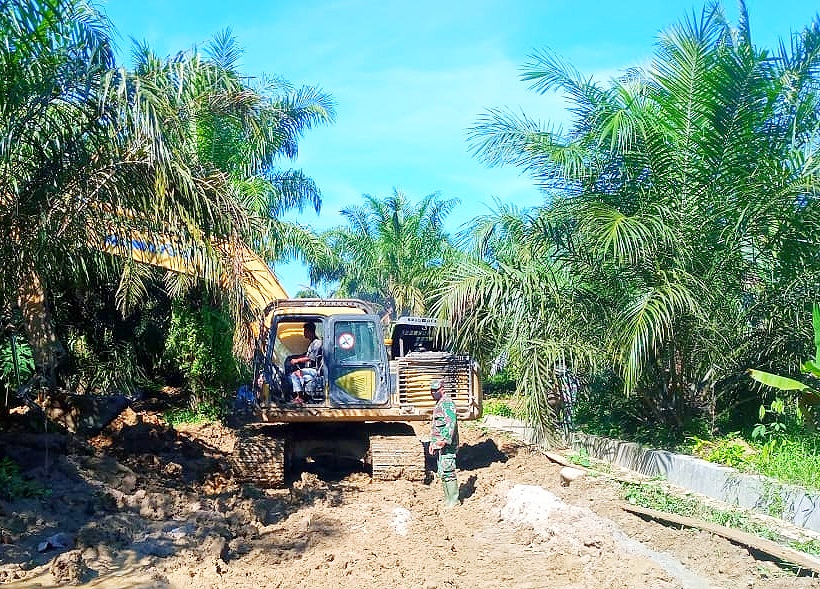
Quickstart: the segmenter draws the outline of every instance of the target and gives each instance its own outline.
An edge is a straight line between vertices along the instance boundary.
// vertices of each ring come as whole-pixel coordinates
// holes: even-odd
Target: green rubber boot
[[[457,480],[443,480],[444,496],[443,507],[448,508],[459,505],[459,486]]]

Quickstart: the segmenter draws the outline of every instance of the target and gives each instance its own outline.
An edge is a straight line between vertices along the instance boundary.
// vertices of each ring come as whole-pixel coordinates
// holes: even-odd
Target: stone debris
[[[559,474],[562,486],[569,486],[571,482],[573,482],[585,476],[585,472],[579,469],[571,467],[564,467],[560,470]]]
[[[71,535],[60,532],[49,537],[44,541],[38,544],[38,551],[42,553],[54,549],[59,550],[73,547],[74,543],[74,539]]]
[[[392,519],[389,526],[394,530],[394,532],[402,536],[406,536],[408,532],[408,527],[413,518],[412,513],[408,510],[402,507],[397,507],[392,510]]]

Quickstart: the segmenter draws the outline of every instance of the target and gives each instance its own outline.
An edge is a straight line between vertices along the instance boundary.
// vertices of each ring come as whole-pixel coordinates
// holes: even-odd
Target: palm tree
[[[820,22],[816,21],[774,55],[753,46],[745,7],[742,3],[739,27],[730,27],[717,4],[669,29],[660,37],[652,65],[631,70],[605,86],[586,78],[550,52],[537,52],[522,74],[537,92],[564,91],[572,102],[573,121],[565,133],[505,111],[491,110],[480,119],[471,134],[475,154],[490,165],[516,165],[527,171],[551,197],[535,214],[545,229],[533,237],[545,253],[539,266],[550,273],[558,265],[567,288],[557,299],[550,287],[533,304],[543,309],[570,309],[566,320],[542,325],[557,340],[594,348],[621,376],[626,394],[639,393],[650,399],[658,419],[679,427],[687,409],[714,406],[716,393],[736,389],[746,367],[761,359],[790,358],[798,348],[788,330],[795,315],[818,293],[818,167],[818,65],[820,61]],[[450,307],[486,300],[526,298],[530,291],[513,281],[500,281],[495,270],[480,282],[476,273],[454,278]],[[496,315],[509,312],[491,304],[473,305],[472,313]],[[457,287],[474,280],[473,294]],[[523,386],[539,392],[538,383],[528,379]]]
[[[554,440],[553,431],[561,394],[558,373],[572,366],[595,367],[603,363],[595,341],[602,336],[595,313],[601,312],[588,289],[555,245],[558,229],[550,224],[547,208],[521,210],[513,205],[496,203],[496,208],[488,215],[474,219],[462,245],[468,255],[453,266],[435,294],[434,312],[455,328],[458,347],[469,350],[485,367],[502,357],[509,372],[516,376],[520,392],[527,391],[523,397],[527,414],[542,438]]]
[[[83,2],[43,2],[4,3],[0,9],[0,28],[5,38],[0,49],[0,122],[3,140],[0,149],[0,220],[5,238],[1,247],[3,260],[19,260],[19,264],[6,264],[0,269],[2,300],[14,302],[21,309],[38,368],[52,380],[51,370],[64,351],[53,331],[46,299],[50,275],[64,268],[82,268],[78,246],[82,244],[87,228],[82,218],[90,203],[96,201],[99,188],[106,184],[105,175],[113,170],[110,155],[116,139],[110,131],[112,121],[120,120],[121,114],[115,105],[116,88],[111,86],[113,58],[108,30],[103,19]]]
[[[318,212],[321,206],[321,194],[312,180],[299,170],[282,170],[277,165],[282,158],[295,158],[298,153],[298,140],[305,131],[317,125],[332,122],[334,117],[333,102],[330,96],[313,87],[294,88],[282,79],[264,79],[258,82],[242,77],[237,67],[241,52],[230,32],[226,30],[214,38],[201,54],[197,48],[162,60],[146,47],[138,46],[135,51],[135,79],[144,88],[149,87],[158,112],[177,132],[175,139],[189,161],[213,176],[218,176],[232,207],[240,211],[245,224],[235,225],[234,233],[219,238],[229,243],[248,244],[271,263],[290,256],[313,255],[316,250],[322,251],[322,242],[312,231],[300,225],[283,221],[281,217],[290,210],[311,206]],[[238,312],[242,302],[240,283],[243,267],[225,254],[238,248],[205,248],[203,255],[209,257],[224,286],[225,275],[232,275],[234,312]],[[191,281],[186,276],[177,274],[173,279],[178,293]]]
[[[348,227],[335,227],[323,234],[333,255],[330,259],[321,260],[310,265],[312,280],[338,282],[337,295],[358,297],[378,303],[393,316],[424,313],[427,308],[440,271],[456,254],[443,227],[444,220],[458,202],[457,199],[441,199],[438,193],[427,195],[416,205],[401,191],[395,189],[391,196],[381,199],[364,194],[364,205],[346,208],[340,212],[346,218]]]
[[[63,351],[48,312],[48,293],[57,279],[73,275],[80,278],[92,268],[104,268],[111,262],[96,250],[108,238],[130,246],[134,232],[161,240],[171,234],[177,247],[202,257],[202,276],[214,282],[232,268],[231,249],[214,245],[246,242],[263,246],[267,237],[264,224],[280,210],[310,200],[318,207],[318,193],[307,183],[297,174],[277,174],[271,164],[275,156],[294,154],[301,130],[331,117],[326,96],[306,90],[295,91],[296,101],[276,100],[251,89],[218,58],[230,58],[228,50],[207,61],[190,54],[164,62],[150,57],[133,73],[115,67],[107,20],[81,0],[58,0],[46,3],[29,0],[0,6],[0,26],[7,42],[0,44],[0,123],[3,132],[0,150],[0,223],[7,238],[0,247],[5,260],[18,259],[21,263],[0,268],[1,299],[20,307],[38,370],[52,386]],[[122,308],[144,295],[144,272],[127,263],[118,292]],[[231,136],[245,148],[236,157],[207,150],[209,133],[221,140]],[[263,186],[254,194],[276,204],[260,219],[246,200],[250,191],[242,191],[243,182]]]

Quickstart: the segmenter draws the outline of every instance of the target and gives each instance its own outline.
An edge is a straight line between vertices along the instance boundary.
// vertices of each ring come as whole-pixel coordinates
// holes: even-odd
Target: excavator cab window
[[[355,406],[382,405],[388,402],[389,396],[387,381],[387,358],[383,343],[383,333],[377,317],[359,316],[337,316],[330,319],[329,337],[333,339],[327,343],[332,351],[331,356],[325,356],[324,361],[329,375],[331,404],[337,406]]]
[[[269,353],[264,364],[263,373],[264,381],[269,383],[269,400],[279,403],[286,403],[291,401],[293,396],[290,374],[296,369],[300,367],[291,363],[290,359],[305,356],[310,342],[305,336],[304,323],[312,323],[315,328],[317,337],[321,340],[324,334],[324,328],[321,318],[306,316],[295,316],[276,321],[272,325],[268,347]],[[310,387],[303,383],[306,389],[310,388],[308,397],[310,402],[318,403],[324,400],[324,373],[320,360],[315,368],[319,371],[318,377],[310,378]],[[324,357],[321,353],[319,358]]]
[[[399,358],[414,352],[436,352],[445,350],[444,340],[445,334],[436,319],[421,317],[401,317],[393,326],[391,342],[391,358]]]

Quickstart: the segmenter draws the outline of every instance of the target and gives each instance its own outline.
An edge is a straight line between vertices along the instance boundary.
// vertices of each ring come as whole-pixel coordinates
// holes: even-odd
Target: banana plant
[[[798,405],[798,417],[802,416],[809,423],[817,421],[816,408],[820,403],[820,390],[812,385],[790,378],[750,368],[749,373],[752,379],[765,385],[781,391],[795,391],[799,392]],[[815,349],[815,357],[805,361],[800,366],[802,372],[820,380],[820,306],[816,302],[813,306],[812,319]]]

